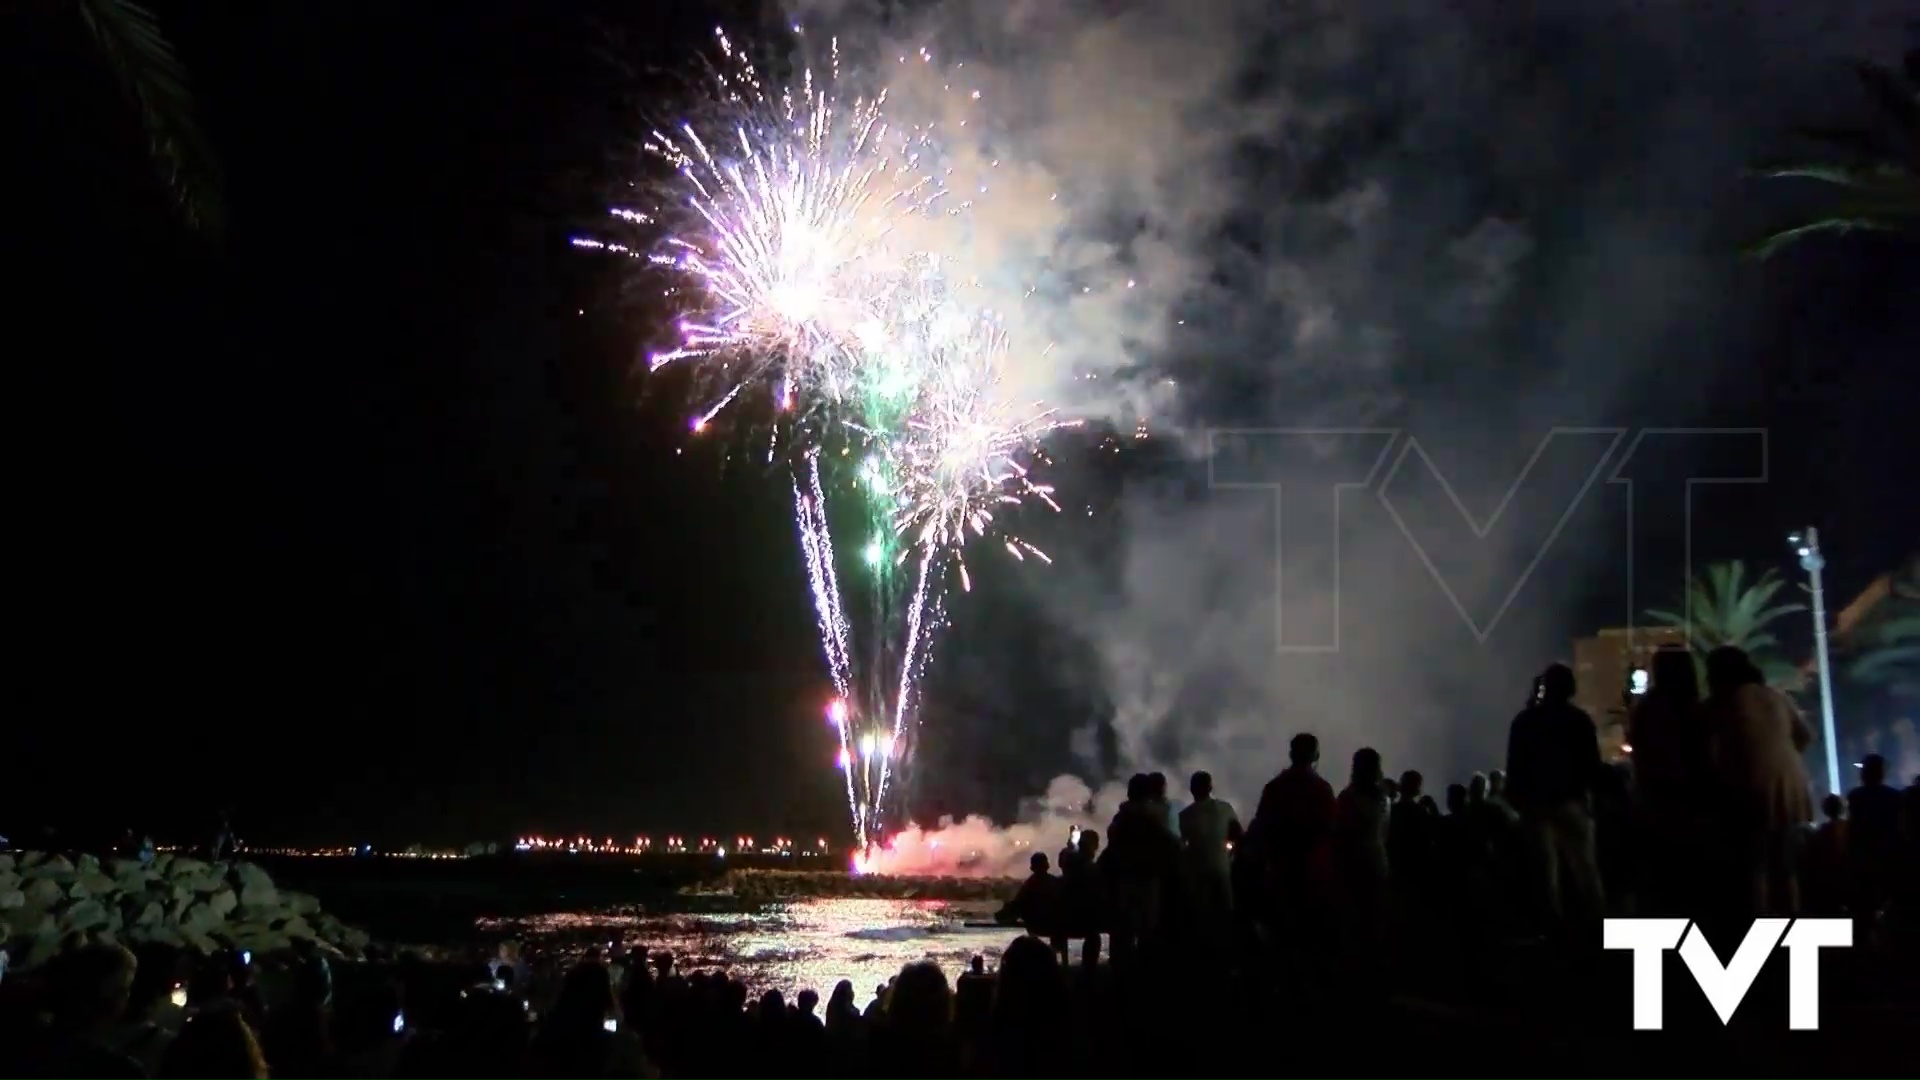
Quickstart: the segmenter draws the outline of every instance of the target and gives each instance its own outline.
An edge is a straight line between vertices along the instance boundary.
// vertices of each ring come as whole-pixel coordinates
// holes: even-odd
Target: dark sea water
[[[329,911],[372,932],[377,940],[413,945],[484,949],[509,938],[565,957],[618,941],[673,953],[681,969],[725,969],[756,992],[813,988],[824,998],[838,979],[852,979],[862,1000],[908,962],[930,958],[954,977],[977,954],[994,964],[1013,932],[964,926],[990,917],[996,903],[830,896],[781,900],[753,900],[696,891],[718,876],[679,865],[475,860],[429,862],[371,859],[278,859],[267,864],[277,883],[315,893]]]
[[[538,942],[562,953],[621,940],[671,952],[682,968],[725,969],[748,984],[755,995],[773,988],[788,994],[803,988],[815,988],[824,999],[839,979],[851,979],[861,999],[911,961],[926,959],[938,962],[951,978],[964,969],[972,956],[983,955],[992,965],[1013,935],[1009,930],[969,928],[962,923],[987,918],[993,905],[968,905],[939,901],[831,897],[734,906],[703,903],[698,911],[673,901],[479,918],[474,928],[486,937]]]

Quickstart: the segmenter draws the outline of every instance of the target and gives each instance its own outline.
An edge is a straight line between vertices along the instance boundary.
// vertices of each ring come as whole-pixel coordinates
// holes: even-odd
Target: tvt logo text
[[[1675,948],[1724,1025],[1729,1022],[1776,946],[1788,950],[1789,1029],[1817,1030],[1819,1026],[1819,949],[1852,946],[1852,922],[1848,919],[1802,918],[1763,918],[1755,920],[1730,962],[1723,966],[1698,925],[1681,918],[1647,918],[1643,919],[1606,919],[1603,930],[1603,948],[1633,951],[1633,1027],[1638,1030],[1663,1029],[1662,953]]]

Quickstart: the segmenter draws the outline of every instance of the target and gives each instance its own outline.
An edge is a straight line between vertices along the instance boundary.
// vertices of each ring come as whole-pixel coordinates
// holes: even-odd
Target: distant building
[[[1603,757],[1612,762],[1628,753],[1625,740],[1627,714],[1636,670],[1649,670],[1653,653],[1665,646],[1686,647],[1684,632],[1674,627],[1603,628],[1593,637],[1575,639],[1573,653],[1573,665],[1577,682],[1576,703],[1593,718],[1599,730]]]

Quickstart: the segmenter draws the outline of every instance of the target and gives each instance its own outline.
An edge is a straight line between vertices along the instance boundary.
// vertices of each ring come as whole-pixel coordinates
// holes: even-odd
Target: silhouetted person
[[[256,1036],[239,1011],[231,1008],[221,1008],[189,1017],[164,1054],[158,1076],[167,1080],[266,1080],[269,1075],[267,1064]]]
[[[1798,905],[1795,863],[1803,829],[1813,816],[1810,786],[1802,756],[1812,740],[1812,731],[1798,709],[1784,694],[1766,685],[1763,676],[1743,650],[1723,645],[1707,657],[1709,749],[1720,796],[1715,806],[1725,848],[1737,862],[1730,899],[1745,915],[1793,915]]]
[[[1481,908],[1485,900],[1489,886],[1490,847],[1485,826],[1470,799],[1468,785],[1454,783],[1446,788],[1447,813],[1436,822],[1435,878],[1439,888],[1437,912],[1445,921],[1468,933],[1476,933],[1485,921]]]
[[[1165,813],[1168,829],[1174,836],[1178,837],[1178,826],[1177,815],[1172,808],[1170,798],[1169,781],[1163,772],[1148,773],[1148,790],[1149,798],[1158,803]]]
[[[1511,802],[1508,773],[1500,769],[1495,769],[1490,771],[1487,777],[1487,800],[1494,805],[1511,813],[1517,813]],[[1541,685],[1544,687],[1544,677]]]
[[[329,1075],[338,1068],[333,1058],[331,1014],[332,982],[330,969],[324,957],[314,956],[305,959],[294,969],[290,998],[271,1013],[262,1034],[276,1078],[299,1078]]]
[[[1063,927],[1052,943],[1064,966],[1068,957],[1068,938],[1083,937],[1082,965],[1090,975],[1097,966],[1101,951],[1101,934],[1107,922],[1107,900],[1103,873],[1099,865],[1101,837],[1096,830],[1082,830],[1062,866]]]
[[[1240,878],[1258,898],[1259,907],[1289,932],[1320,917],[1331,879],[1331,860],[1335,797],[1332,786],[1316,772],[1320,752],[1317,737],[1301,732],[1290,741],[1288,767],[1265,785],[1245,838],[1245,857],[1235,863],[1249,868]]]
[[[149,944],[135,948],[136,966],[125,1013],[112,1039],[113,1049],[139,1062],[149,1075],[157,1071],[162,1054],[172,1037],[178,1012],[170,999],[179,977],[178,952],[168,946]]]
[[[1391,807],[1383,783],[1385,779],[1379,752],[1365,747],[1353,755],[1349,784],[1337,797],[1333,843],[1351,959],[1357,966],[1354,975],[1369,975],[1379,958],[1378,950],[1384,929],[1390,872],[1388,846]]]
[[[988,1024],[986,1055],[992,1076],[1063,1076],[1075,1073],[1074,1017],[1065,977],[1053,954],[1033,938],[1020,938],[1011,943],[1002,957]]]
[[[860,1013],[856,1000],[854,986],[850,980],[842,979],[837,982],[826,1006],[824,1022],[828,1036],[836,1038],[843,1036],[851,1038],[860,1019]]]
[[[1836,916],[1846,911],[1853,883],[1849,854],[1850,824],[1845,818],[1846,802],[1840,795],[1829,794],[1822,800],[1821,811],[1824,819],[1809,840],[1803,880],[1804,909],[1817,916]]]
[[[223,811],[220,816],[210,845],[208,857],[210,861],[220,861],[233,853],[234,837],[230,821],[230,811]]]
[[[595,1077],[643,1077],[652,1074],[637,1041],[630,1033],[619,1030],[620,1013],[609,973],[601,964],[582,962],[567,972],[553,1008],[541,1018],[540,1029],[532,1045],[532,1059],[544,1075]]]
[[[1635,703],[1629,717],[1627,739],[1630,746],[1634,805],[1645,873],[1641,891],[1651,909],[1662,913],[1689,914],[1697,907],[1700,861],[1711,843],[1705,833],[1709,770],[1707,737],[1693,655],[1685,649],[1671,646],[1658,649],[1652,658],[1648,691]]]
[[[953,1000],[947,979],[937,964],[926,960],[904,965],[887,998],[884,1023],[875,1034],[876,1070],[887,1075],[923,1080],[957,1076],[959,1061],[952,1030]]]
[[[1202,770],[1192,775],[1189,787],[1194,801],[1178,813],[1187,912],[1200,939],[1213,947],[1222,943],[1232,915],[1231,846],[1242,838],[1242,826],[1232,805],[1214,797],[1212,775]]]
[[[1118,809],[1108,828],[1108,846],[1100,860],[1110,904],[1113,963],[1122,968],[1133,962],[1142,943],[1159,931],[1166,885],[1177,873],[1178,841],[1171,829],[1164,801],[1155,798],[1152,777],[1137,773],[1129,782],[1127,801]]]
[[[10,1073],[18,1076],[128,1078],[146,1075],[139,1061],[113,1048],[113,1040],[128,1007],[136,975],[136,958],[118,945],[86,945],[56,957],[45,974],[50,1025],[23,1047],[0,1047],[0,1052],[19,1063]]]
[[[1861,783],[1847,795],[1854,886],[1853,897],[1855,915],[1870,925],[1891,898],[1902,859],[1902,793],[1886,783],[1887,761],[1880,754],[1869,754],[1861,761]]]
[[[1467,785],[1455,783],[1446,788],[1446,812],[1437,825],[1437,860],[1445,876],[1456,877],[1484,869],[1489,851],[1485,830],[1474,811]]]
[[[1388,852],[1393,876],[1400,885],[1411,888],[1423,887],[1429,879],[1435,844],[1437,820],[1430,800],[1424,794],[1424,776],[1418,771],[1408,770],[1403,773],[1398,785],[1401,795],[1391,808],[1388,838]]]
[[[955,985],[955,1012],[954,1017],[956,1034],[964,1043],[975,1044],[984,1036],[988,1016],[991,1009],[995,983],[994,977],[986,971],[984,957],[976,955],[971,958],[967,970],[960,975]],[[1015,940],[1028,940],[1030,935]]]
[[[1047,935],[1059,930],[1063,919],[1062,880],[1051,875],[1048,856],[1035,852],[1029,859],[1030,873],[1013,898],[1007,901],[995,915],[995,920],[1004,925],[1020,925],[1037,934]]]
[[[1591,718],[1571,702],[1577,687],[1570,667],[1554,663],[1541,675],[1540,700],[1514,717],[1508,745],[1506,794],[1527,830],[1539,876],[1534,880],[1552,928],[1578,928],[1602,916],[1604,903],[1598,867],[1591,795],[1601,768],[1598,733]]]

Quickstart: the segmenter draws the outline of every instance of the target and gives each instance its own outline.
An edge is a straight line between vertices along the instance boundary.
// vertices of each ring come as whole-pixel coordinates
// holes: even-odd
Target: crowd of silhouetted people
[[[912,963],[865,999],[852,984],[759,996],[725,972],[681,971],[672,957],[621,944],[563,960],[504,945],[483,963],[381,962],[334,966],[314,952],[278,963],[269,981],[245,954],[194,960],[163,948],[96,944],[70,950],[31,977],[0,984],[0,1075],[121,1077],[522,1076],[968,1076],[1274,1074],[1277,1060],[1336,1072],[1401,1071],[1451,1059],[1487,1070],[1502,1054],[1536,1069],[1584,1068],[1591,1048],[1558,1046],[1526,1023],[1473,1027],[1474,1006],[1519,996],[1521,1017],[1565,1019],[1579,974],[1548,959],[1502,988],[1499,961],[1517,951],[1564,958],[1595,954],[1603,916],[1662,914],[1740,922],[1758,915],[1849,914],[1867,950],[1909,950],[1920,902],[1920,779],[1899,790],[1877,756],[1860,763],[1858,786],[1815,809],[1803,757],[1812,735],[1797,709],[1735,648],[1707,655],[1703,688],[1690,653],[1663,650],[1630,717],[1630,755],[1605,763],[1594,721],[1575,706],[1572,671],[1551,666],[1510,728],[1506,767],[1448,785],[1437,801],[1416,770],[1390,778],[1378,751],[1359,749],[1339,790],[1321,774],[1318,738],[1301,732],[1246,824],[1200,772],[1176,814],[1164,775],[1138,774],[1104,834],[1076,830],[1055,862],[1042,853],[999,920],[1022,929],[990,972],[980,958],[953,979],[931,962]],[[1404,999],[1443,1001],[1465,1010],[1425,1021]]]

